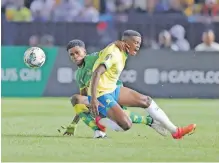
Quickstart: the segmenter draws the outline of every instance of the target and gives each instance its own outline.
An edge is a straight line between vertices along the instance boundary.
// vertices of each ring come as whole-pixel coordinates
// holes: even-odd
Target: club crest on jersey
[[[112,58],[112,54],[108,54],[105,58],[106,61]]]

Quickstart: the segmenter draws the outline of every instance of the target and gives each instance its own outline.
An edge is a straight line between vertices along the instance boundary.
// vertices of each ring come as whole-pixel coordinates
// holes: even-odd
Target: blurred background
[[[1,4],[2,34],[2,96],[70,96],[78,91],[75,84],[74,75],[76,68],[69,60],[65,47],[68,42],[73,39],[82,39],[86,44],[88,52],[98,51],[108,44],[115,40],[119,39],[123,31],[127,29],[133,29],[139,31],[143,37],[142,47],[140,51],[140,55],[135,58],[130,58],[126,69],[120,77],[126,85],[147,94],[157,97],[166,97],[170,98],[186,97],[219,98],[219,1],[217,0],[2,0]],[[33,70],[26,68],[23,62],[23,53],[29,46],[39,46],[43,48],[47,55],[47,62],[41,69]],[[31,88],[34,91],[27,91]]]

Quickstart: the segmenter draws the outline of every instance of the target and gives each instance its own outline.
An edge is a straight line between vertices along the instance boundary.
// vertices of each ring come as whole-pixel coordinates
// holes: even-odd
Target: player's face
[[[68,50],[69,55],[72,61],[78,65],[79,67],[83,62],[83,60],[86,55],[86,50],[82,47],[76,46]]]
[[[133,56],[135,56],[139,50],[140,49],[141,41],[141,37],[135,36],[131,37],[128,41],[127,39],[127,43],[130,47],[129,50],[129,54]]]

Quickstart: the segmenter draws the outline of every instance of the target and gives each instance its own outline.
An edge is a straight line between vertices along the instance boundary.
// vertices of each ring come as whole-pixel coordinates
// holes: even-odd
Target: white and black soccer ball
[[[24,54],[24,63],[30,68],[40,68],[45,63],[46,57],[46,56],[44,52],[41,48],[37,47],[32,47],[28,49],[27,49]]]

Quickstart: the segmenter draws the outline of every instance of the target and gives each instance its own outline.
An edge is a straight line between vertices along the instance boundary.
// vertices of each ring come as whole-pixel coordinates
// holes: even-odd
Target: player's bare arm
[[[97,89],[98,83],[100,79],[100,76],[106,71],[106,67],[102,64],[100,65],[99,65],[95,71],[93,73],[91,81],[91,98],[92,96],[91,101],[91,111],[94,117],[96,117],[98,114],[98,106],[101,105],[98,101],[97,98]]]
[[[78,124],[78,123],[80,120],[80,118],[78,114],[77,113],[73,119],[72,123]]]

